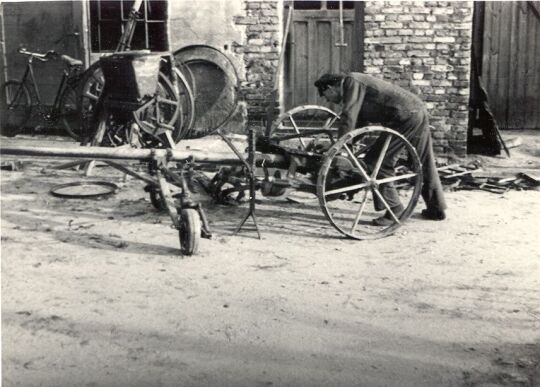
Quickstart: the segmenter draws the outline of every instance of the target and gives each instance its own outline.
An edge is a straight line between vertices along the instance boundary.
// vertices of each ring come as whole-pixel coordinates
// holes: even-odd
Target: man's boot
[[[386,227],[392,225],[395,221],[394,219],[388,210],[384,213],[386,214],[378,218],[373,219],[372,221],[373,225]],[[400,204],[394,207],[391,207],[391,209],[396,218],[400,217],[404,211],[404,206]]]

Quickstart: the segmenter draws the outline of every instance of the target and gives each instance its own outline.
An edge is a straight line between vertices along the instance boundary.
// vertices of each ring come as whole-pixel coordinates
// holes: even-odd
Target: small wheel
[[[179,237],[181,248],[182,255],[192,255],[197,252],[201,235],[201,221],[197,210],[189,208],[191,209],[182,209],[179,218]]]
[[[315,137],[315,134],[307,134],[304,138],[300,135],[304,132],[316,130],[328,129],[333,133],[337,133],[337,129],[335,128],[335,124],[339,117],[338,114],[323,106],[313,105],[303,105],[294,108],[280,115],[273,124],[270,129],[266,134],[267,137],[278,142],[282,145],[292,148],[306,150],[309,142],[309,137]],[[285,140],[284,136],[298,135],[297,137]]]
[[[328,151],[323,158],[317,181],[317,194],[321,208],[329,221],[337,230],[348,237],[356,239],[375,239],[390,235],[410,216],[416,206],[422,185],[422,167],[416,151],[406,138],[394,130],[381,127],[366,127],[349,132],[338,140]],[[387,198],[392,194],[398,197],[404,209],[401,214],[393,212]],[[390,219],[380,226],[373,222],[386,213]]]
[[[99,98],[103,91],[105,83],[104,76],[98,60],[90,66],[84,73],[80,83],[80,101],[79,99],[80,107],[80,112],[81,132],[79,136],[91,134],[91,130],[92,118]]]
[[[172,83],[164,74],[160,72],[157,92],[152,100],[133,113],[134,119],[145,134],[145,143],[150,146],[156,146],[163,145],[168,146],[170,141],[176,143],[180,137],[182,130],[182,121],[181,106],[178,93]],[[170,136],[170,140],[168,139],[167,131]]]
[[[3,94],[6,98],[6,115],[4,119],[5,127],[8,131],[7,135],[14,135],[21,131],[30,117],[32,106],[30,94],[26,85],[18,81],[10,80],[3,85]]]
[[[62,123],[66,131],[71,137],[79,142],[88,137],[89,125],[83,125],[81,111],[80,113],[79,95],[79,91],[75,85],[68,84],[61,94],[59,105],[59,109],[60,109],[58,118]]]

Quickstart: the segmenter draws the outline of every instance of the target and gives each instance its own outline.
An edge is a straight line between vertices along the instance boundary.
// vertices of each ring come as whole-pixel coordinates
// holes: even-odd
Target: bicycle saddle
[[[68,65],[72,67],[78,66],[82,66],[83,64],[83,62],[82,61],[71,57],[67,55],[61,55],[61,59]]]

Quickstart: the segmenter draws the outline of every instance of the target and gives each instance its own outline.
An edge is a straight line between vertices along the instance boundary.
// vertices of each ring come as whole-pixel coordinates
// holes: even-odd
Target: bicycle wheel
[[[317,135],[307,135],[303,138],[302,133],[307,131],[320,130],[326,129],[337,135],[337,131],[335,128],[335,123],[339,117],[338,114],[323,106],[313,105],[301,105],[290,110],[280,115],[272,125],[266,135],[270,140],[278,142],[284,146],[292,148],[306,150],[307,146],[311,139]],[[294,138],[286,139],[286,137],[295,136]]]
[[[67,84],[63,91],[59,101],[59,113],[58,120],[62,123],[64,128],[69,135],[70,136],[77,141],[81,141],[89,136],[89,126],[84,124],[81,120],[82,116],[79,109],[80,105],[79,92],[77,85]]]
[[[6,135],[15,135],[22,130],[25,124],[30,117],[32,108],[31,97],[27,87],[25,84],[18,81],[10,80],[3,85],[3,93],[6,97],[6,103],[7,107],[4,126],[7,131]]]
[[[391,234],[406,221],[416,206],[421,191],[422,179],[422,167],[416,151],[407,139],[394,130],[382,127],[366,127],[349,132],[338,140],[328,151],[323,158],[317,181],[317,194],[321,208],[330,223],[342,234],[352,239],[377,239]],[[394,188],[403,207],[403,212],[394,214],[383,192]],[[379,224],[374,220],[380,218],[382,209],[392,214],[391,218],[384,224]]]

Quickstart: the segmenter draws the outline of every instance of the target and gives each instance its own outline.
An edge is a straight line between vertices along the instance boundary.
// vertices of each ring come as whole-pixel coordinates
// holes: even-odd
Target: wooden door
[[[488,95],[488,102],[501,129],[540,129],[540,1],[525,1],[513,2],[505,1],[503,2],[483,2],[476,5],[475,12],[483,12],[481,19],[483,23],[482,56],[480,72]]]
[[[353,64],[353,54],[356,40],[353,33],[355,28],[355,1],[343,1],[343,8],[344,46],[340,46],[341,40],[339,10],[339,1],[293,1],[294,8],[285,55],[284,108],[288,110],[293,107],[306,104],[324,104],[324,100],[317,95],[317,91],[313,84],[323,73],[342,73],[351,71]]]

